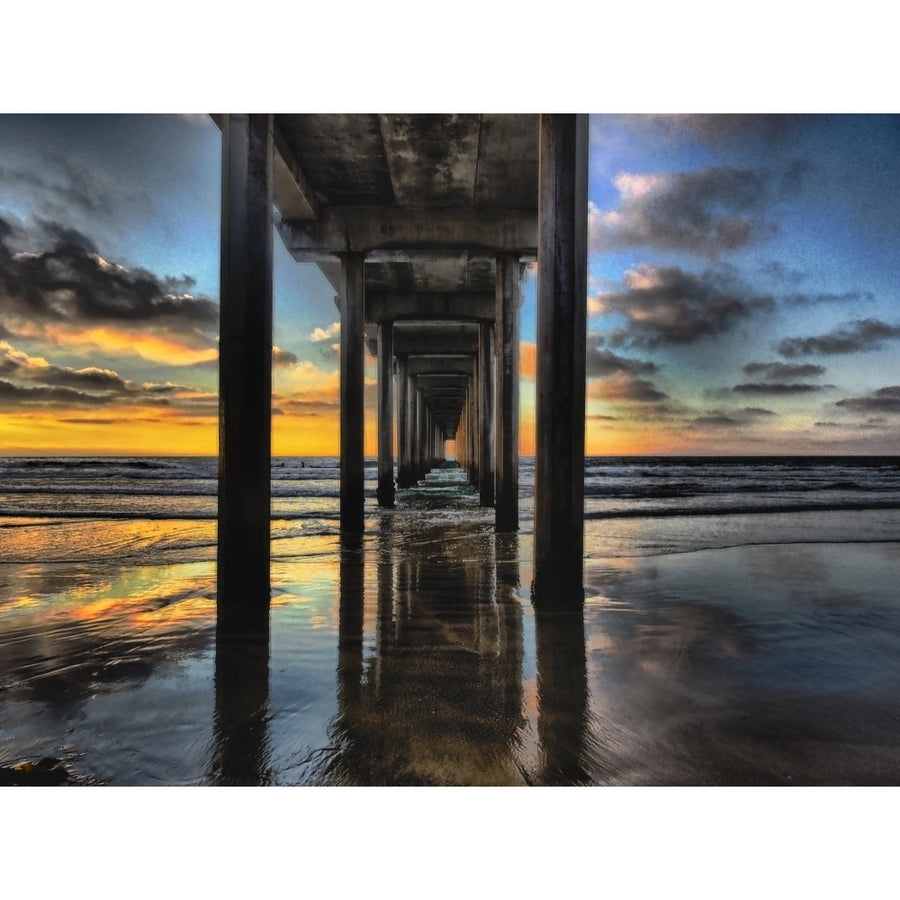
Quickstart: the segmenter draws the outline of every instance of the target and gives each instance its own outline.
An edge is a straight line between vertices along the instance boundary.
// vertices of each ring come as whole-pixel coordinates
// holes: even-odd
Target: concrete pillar
[[[405,489],[410,486],[409,422],[409,406],[407,366],[407,357],[397,357],[397,449],[398,453],[397,466],[397,488]]]
[[[378,477],[377,496],[378,506],[393,509],[395,496],[393,472],[394,467],[393,444],[393,323],[389,321],[377,324],[378,390],[379,397],[377,411],[378,443]]]
[[[518,512],[519,388],[519,308],[521,301],[519,260],[515,254],[502,254],[497,257],[495,333],[497,366],[496,377],[495,422],[496,472],[495,524],[497,531],[513,531],[518,529]]]
[[[361,533],[364,529],[364,253],[351,252],[341,256],[341,415],[340,519],[342,533]]]
[[[481,506],[493,507],[494,501],[493,418],[493,384],[491,358],[491,325],[487,322],[480,322],[479,327],[478,356],[479,401],[479,502]]]
[[[222,182],[219,392],[217,587],[218,616],[253,608],[268,610],[269,600],[271,468],[273,123],[271,115],[228,115],[222,121]]]
[[[586,320],[587,218],[588,117],[584,115],[557,114],[540,116],[539,229],[539,270],[537,315],[536,432],[533,601],[546,609],[583,604],[584,470]]]

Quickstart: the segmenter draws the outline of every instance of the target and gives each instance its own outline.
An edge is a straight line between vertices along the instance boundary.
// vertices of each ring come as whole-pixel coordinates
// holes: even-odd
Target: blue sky
[[[894,453],[900,444],[900,315],[897,309],[897,261],[900,257],[900,200],[894,186],[900,155],[900,117],[883,115],[611,115],[591,117],[588,402],[588,452]],[[220,135],[207,115],[64,115],[0,115],[0,219],[4,223],[0,307],[0,412],[6,424],[0,452],[150,452],[154,434],[167,452],[215,452],[215,349],[218,278]],[[281,351],[276,370],[276,452],[302,452],[297,436],[336,450],[337,380],[333,338],[324,338],[337,319],[332,290],[313,265],[297,265],[275,238],[275,341]],[[523,447],[528,450],[533,384],[528,348],[534,344],[535,289],[533,276],[526,285],[521,324],[523,347]],[[76,300],[60,289],[76,272],[92,295]]]

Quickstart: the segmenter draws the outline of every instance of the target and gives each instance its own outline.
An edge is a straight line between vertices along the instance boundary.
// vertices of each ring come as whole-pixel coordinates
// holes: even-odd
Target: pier
[[[588,128],[586,115],[214,115],[223,139],[220,389],[218,599],[220,612],[268,605],[271,436],[272,240],[275,231],[297,263],[315,263],[334,287],[341,325],[340,522],[342,536],[364,531],[364,355],[366,347],[377,358],[378,504],[386,508],[444,458],[444,444],[451,440],[483,507],[493,507],[497,532],[515,532],[518,527],[519,313],[524,266],[536,262],[539,272],[535,454],[534,601],[541,608],[573,607],[583,602],[583,500],[586,310]]]

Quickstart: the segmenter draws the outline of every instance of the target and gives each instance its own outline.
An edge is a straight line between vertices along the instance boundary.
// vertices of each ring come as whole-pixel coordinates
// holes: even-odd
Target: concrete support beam
[[[371,323],[399,320],[492,320],[494,316],[494,297],[488,293],[443,293],[439,292],[377,293],[366,291],[366,322]]]
[[[583,604],[584,462],[586,329],[588,121],[586,115],[541,115],[539,194],[540,241],[537,322],[536,434],[533,599],[537,607],[554,608]]]
[[[385,508],[394,508],[395,494],[393,472],[394,468],[393,445],[393,374],[392,323],[388,321],[378,324],[378,350],[377,354],[378,390],[377,424],[378,432],[378,476],[377,497],[378,505]]]
[[[406,489],[411,485],[410,412],[409,387],[409,380],[407,370],[407,357],[397,357],[397,450],[398,454],[397,471],[397,488]]]
[[[219,391],[217,598],[219,619],[251,610],[268,610],[270,581],[272,276],[273,141],[271,115],[232,115],[222,118],[222,186]]]
[[[479,459],[479,502],[481,506],[494,506],[493,406],[492,347],[491,327],[490,323],[480,323],[479,330],[478,375],[479,383],[479,432],[480,436]]]
[[[476,354],[478,345],[478,325],[474,323],[397,322],[394,329],[394,352],[397,356],[417,354]]]
[[[519,382],[519,309],[521,301],[519,259],[513,254],[504,254],[497,257],[495,332],[497,366],[496,377],[495,426],[496,462],[495,526],[498,531],[514,531],[518,529]]]
[[[299,261],[326,261],[331,257],[348,252],[362,252],[377,260],[379,251],[419,252],[432,250],[442,254],[483,251],[492,255],[498,252],[515,252],[522,256],[534,256],[537,251],[537,225],[533,212],[527,210],[490,208],[485,210],[444,208],[388,207],[367,206],[345,207],[321,207],[319,219],[314,222],[284,219],[278,227],[288,251]]]
[[[364,531],[364,255],[360,253],[347,253],[341,257],[341,351],[340,368],[341,374],[340,519],[342,532],[350,534]]]

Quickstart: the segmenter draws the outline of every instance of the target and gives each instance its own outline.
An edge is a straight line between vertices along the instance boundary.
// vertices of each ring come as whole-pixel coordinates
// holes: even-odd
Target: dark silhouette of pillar
[[[351,252],[341,255],[341,412],[340,516],[341,530],[348,533],[361,533],[364,529],[364,253]]]
[[[269,622],[267,610],[248,610],[219,617],[216,630],[214,740],[209,776],[214,784],[232,786],[261,786],[271,783],[270,757],[271,749],[268,731],[269,709]]]
[[[583,603],[584,436],[585,414],[588,116],[584,115],[541,115],[540,126],[539,214],[539,270],[537,316],[536,433],[533,599],[536,605],[557,607]]]
[[[271,115],[227,115],[222,119],[222,188],[220,302],[217,602],[220,617],[225,607],[261,606],[268,610],[270,577],[272,288],[273,125]]]
[[[492,440],[493,426],[493,386],[491,356],[491,323],[482,321],[479,325],[478,356],[479,407],[479,501],[481,506],[494,506],[494,465]]]
[[[411,483],[410,437],[409,382],[407,371],[407,357],[397,357],[397,448],[398,452],[397,469],[397,488],[404,489],[409,487]]]
[[[587,673],[583,614],[581,610],[573,608],[560,610],[535,609],[535,633],[538,709],[537,727],[540,755],[537,783],[543,785],[583,785],[591,783],[590,769],[590,694]]]
[[[380,322],[377,327],[378,385],[379,394],[377,411],[378,443],[378,473],[377,500],[380,507],[393,508],[395,496],[394,483],[393,430],[393,322]]]
[[[495,315],[496,367],[495,431],[496,469],[495,526],[498,531],[513,531],[518,529],[518,495],[519,491],[518,470],[519,428],[519,308],[521,300],[518,256],[514,254],[500,254],[496,262],[496,311]]]

